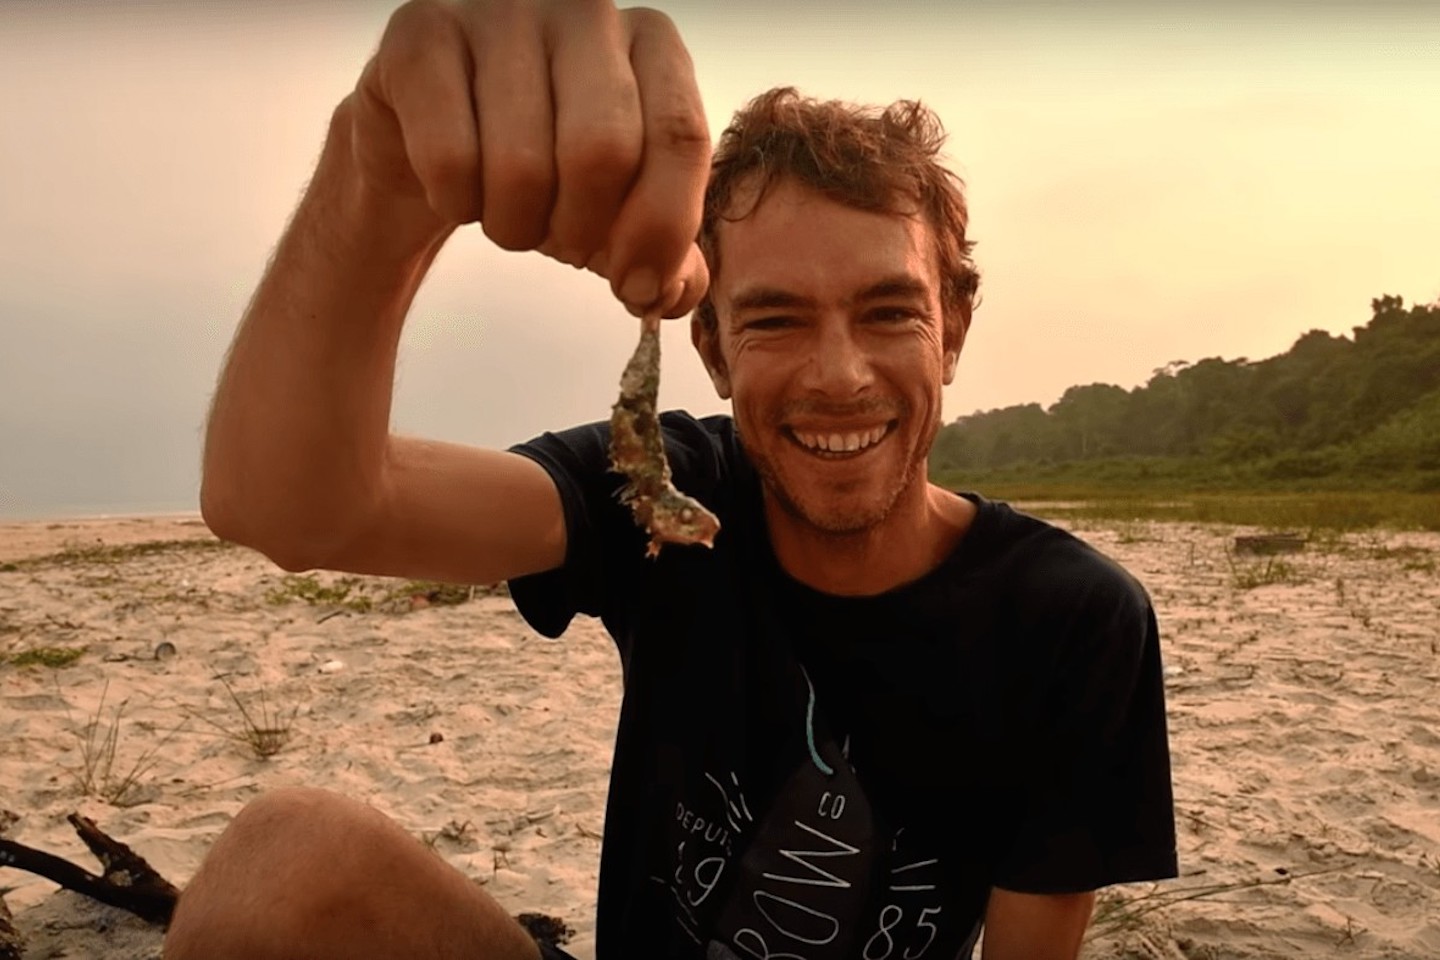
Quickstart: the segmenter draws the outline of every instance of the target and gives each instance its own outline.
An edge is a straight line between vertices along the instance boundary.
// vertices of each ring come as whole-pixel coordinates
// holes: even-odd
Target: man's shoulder
[[[987,520],[985,552],[1013,594],[1019,601],[1038,610],[1062,611],[1084,606],[1143,613],[1151,607],[1148,592],[1133,574],[1113,558],[1079,536],[1051,522],[1025,512],[1003,502],[977,499]]]

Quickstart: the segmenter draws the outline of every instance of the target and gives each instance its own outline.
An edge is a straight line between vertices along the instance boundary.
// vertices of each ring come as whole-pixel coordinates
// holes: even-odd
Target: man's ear
[[[729,400],[731,396],[731,385],[727,366],[720,348],[718,326],[716,322],[706,323],[702,321],[697,310],[691,317],[691,339],[707,371],[718,395],[723,400]]]
[[[944,341],[943,368],[943,384],[950,385],[955,378],[958,362],[970,322],[969,312],[967,311],[952,320],[947,320]]]

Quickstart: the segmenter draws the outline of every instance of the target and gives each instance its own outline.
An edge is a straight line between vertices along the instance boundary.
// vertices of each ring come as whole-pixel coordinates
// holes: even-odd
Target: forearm
[[[996,888],[992,890],[986,913],[982,960],[1074,960],[1078,957],[1094,906],[1094,892],[1049,895],[1017,893]]]
[[[364,522],[381,496],[397,346],[404,319],[425,271],[448,234],[423,204],[403,198],[380,200],[361,182],[350,149],[349,104],[336,111],[316,173],[280,242],[241,323],[222,372],[207,428],[201,501],[206,520],[219,536],[259,548],[287,567],[316,565]]]

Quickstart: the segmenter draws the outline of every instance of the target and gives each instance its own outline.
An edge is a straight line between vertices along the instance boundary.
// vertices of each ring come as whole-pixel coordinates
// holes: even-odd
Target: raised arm
[[[688,54],[669,20],[651,11],[620,11],[594,0],[474,3],[414,0],[397,10],[355,90],[336,109],[316,172],[246,312],[222,372],[206,435],[201,503],[206,521],[219,536],[257,548],[288,569],[324,568],[486,583],[556,566],[564,557],[565,535],[558,495],[545,471],[518,455],[392,435],[388,426],[400,329],[418,286],[442,244],[461,225],[478,221],[491,239],[509,250],[533,250],[603,275],[633,314],[659,306],[667,317],[688,313],[708,281],[694,244],[709,157],[708,133]]]

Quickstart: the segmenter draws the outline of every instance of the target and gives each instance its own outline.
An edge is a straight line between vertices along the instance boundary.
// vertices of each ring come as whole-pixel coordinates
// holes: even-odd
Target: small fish
[[[656,409],[659,381],[660,350],[659,337],[660,318],[658,312],[643,317],[640,340],[623,373],[619,398],[612,409],[610,455],[613,469],[629,478],[620,492],[620,500],[630,506],[638,524],[650,534],[646,557],[658,557],[662,543],[699,544],[711,547],[720,527],[719,519],[699,502],[679,492],[673,485],[662,442]]]

